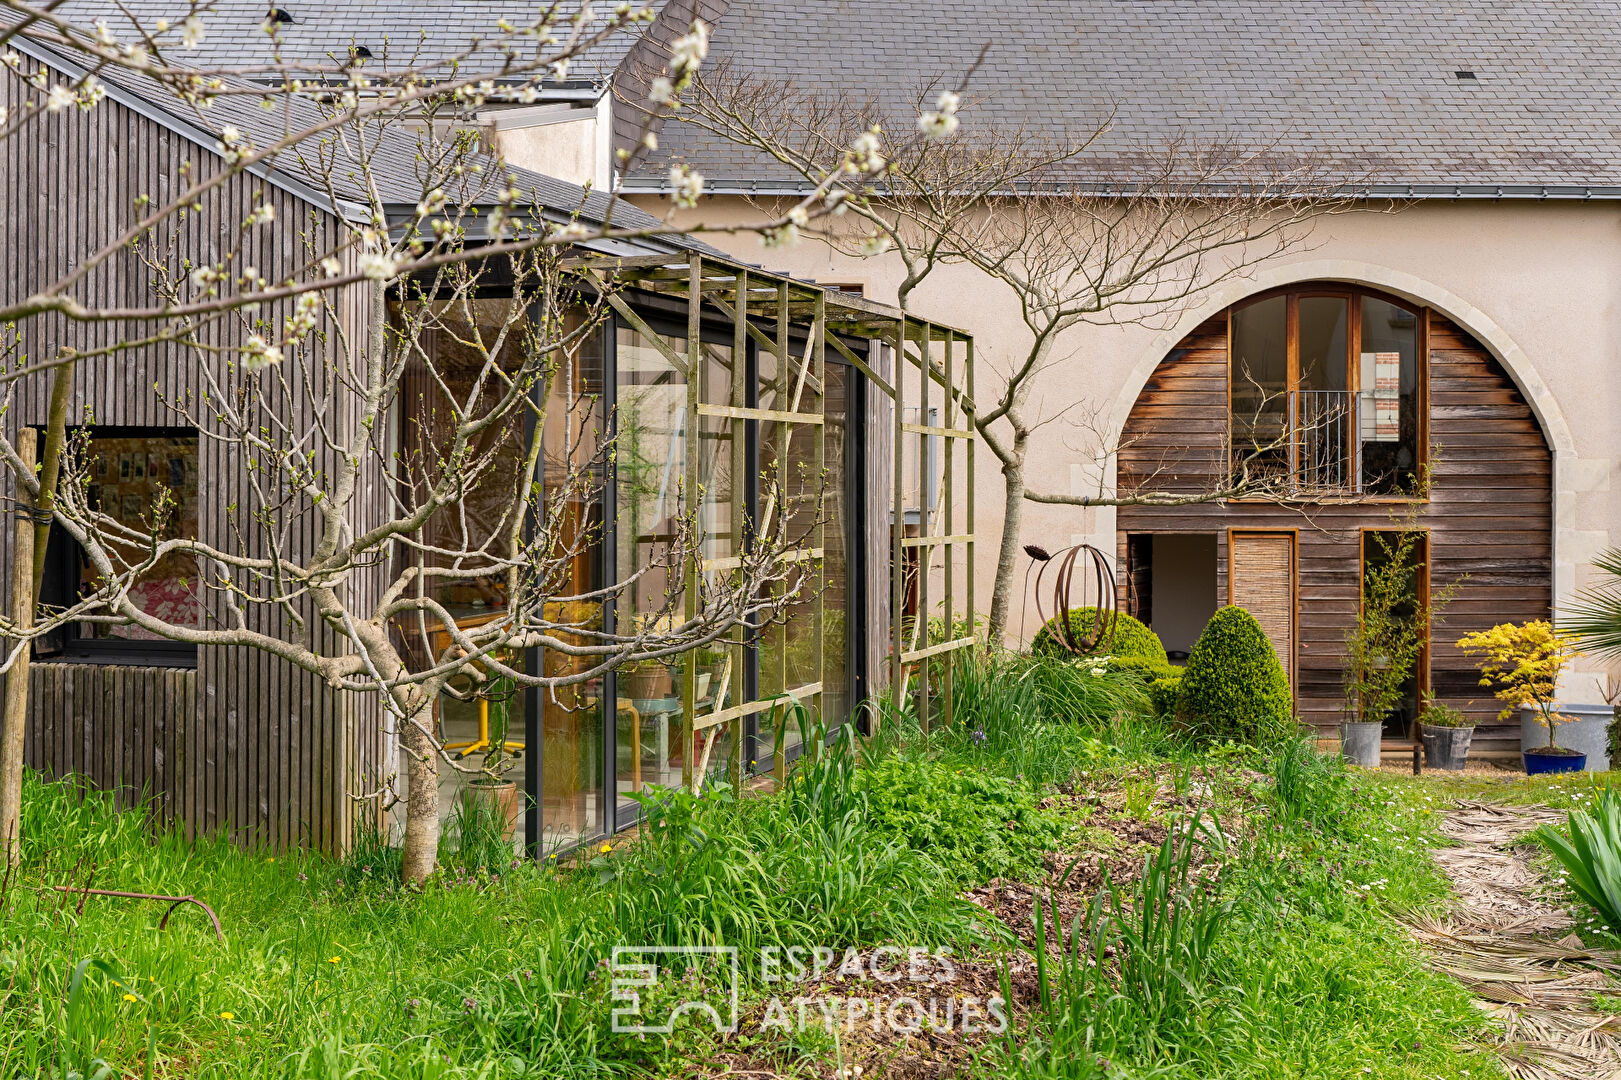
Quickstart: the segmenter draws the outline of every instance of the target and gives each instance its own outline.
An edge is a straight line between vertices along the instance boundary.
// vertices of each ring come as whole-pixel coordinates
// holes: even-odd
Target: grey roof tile
[[[932,0],[737,0],[719,21],[710,57],[739,71],[816,92],[876,98],[885,112],[905,118],[925,83],[953,84],[986,43],[990,52],[969,86],[964,125],[1090,130],[1114,109],[1112,124],[1089,158],[1094,169],[1173,141],[1275,145],[1279,152],[1327,161],[1343,176],[1390,185],[1621,185],[1621,0],[1464,0],[1440,5],[1432,0],[1254,0],[965,0],[944,6]],[[669,158],[689,160],[716,185],[782,180],[784,174],[750,153],[677,123],[661,132],[661,153],[631,183],[657,184]],[[1477,72],[1475,83],[1456,79],[1459,69]]]

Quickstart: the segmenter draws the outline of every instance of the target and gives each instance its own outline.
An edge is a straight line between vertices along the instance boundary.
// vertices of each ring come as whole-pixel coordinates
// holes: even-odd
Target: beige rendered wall
[[[1094,425],[1116,432],[1152,368],[1187,331],[1228,304],[1259,290],[1299,280],[1332,279],[1372,285],[1438,309],[1473,333],[1502,361],[1535,408],[1554,454],[1555,611],[1589,578],[1594,553],[1621,544],[1621,499],[1617,498],[1621,422],[1621,202],[1468,201],[1419,203],[1394,212],[1344,214],[1322,219],[1298,249],[1256,267],[1245,279],[1225,283],[1153,326],[1077,327],[1062,339],[1058,362],[1043,376],[1031,398],[1044,416],[1073,410],[1034,439],[1029,471],[1030,484],[1077,494],[1097,490]],[[996,370],[1021,353],[1030,339],[1005,288],[965,267],[940,268],[912,297],[915,313],[971,332],[975,339],[981,401],[994,385]],[[744,261],[824,282],[861,282],[872,298],[893,303],[900,265],[892,255],[869,259],[843,255],[812,239],[788,249],[764,249],[753,235],[709,234],[705,239]],[[1026,504],[1022,540],[1054,547],[1084,540],[1115,553],[1113,510]],[[994,459],[983,446],[979,452],[977,590],[981,608],[988,606],[1001,527],[1002,481]],[[756,213],[740,198],[717,197],[689,218],[712,226],[753,221]],[[1584,659],[1565,690],[1573,700],[1599,701],[1599,664]],[[663,199],[641,199],[645,208],[660,214],[669,208]],[[1037,617],[1031,604],[1026,641]],[[1102,482],[1111,483],[1112,465],[1105,465]]]

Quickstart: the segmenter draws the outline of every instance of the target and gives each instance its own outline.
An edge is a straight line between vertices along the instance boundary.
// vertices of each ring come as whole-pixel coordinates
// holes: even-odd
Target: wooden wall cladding
[[[167,815],[196,833],[224,831],[246,844],[279,847],[301,843],[335,850],[347,843],[358,810],[348,794],[369,789],[392,766],[379,712],[370,699],[329,689],[322,680],[257,650],[203,647],[183,698],[194,708],[184,755],[149,740],[172,735],[176,671],[165,668],[46,664],[31,705],[29,761],[56,776],[86,768],[92,782],[151,784]],[[36,117],[25,137],[29,152],[7,155],[0,167],[0,286],[8,296],[24,296],[52,281],[135,220],[136,196],[174,197],[185,165],[199,179],[220,166],[212,151],[109,99],[87,113],[71,110]],[[330,215],[254,176],[240,176],[211,190],[201,211],[173,221],[174,248],[202,261],[220,258],[235,240],[236,228],[260,200],[275,207],[277,226],[251,232],[237,260],[275,280],[307,258],[301,233],[323,235],[336,226]],[[195,352],[160,344],[80,363],[69,417],[109,425],[172,426],[185,422],[159,398],[200,397],[204,386]],[[252,477],[232,445],[203,438],[200,459],[199,536],[224,547],[238,546],[230,507],[240,523],[256,505]],[[18,326],[22,353],[50,358],[62,344],[83,349],[134,336],[136,328],[41,317]],[[148,270],[126,249],[86,276],[75,294],[93,304],[143,306],[153,301]],[[321,397],[334,364],[314,364],[313,395],[297,388],[278,408],[296,421],[309,420],[320,407],[332,432],[350,431],[357,420]],[[45,421],[49,379],[20,380],[3,418],[9,432]],[[336,298],[337,315],[320,329],[361,341],[366,311],[359,289]],[[315,543],[319,522],[308,514],[286,522],[285,550]],[[0,65],[0,104],[17,108],[28,94],[15,74]],[[386,495],[381,474],[370,478],[360,516],[380,514]],[[381,593],[378,575],[360,572],[353,578],[359,607]],[[163,768],[112,770],[102,763],[123,754],[132,762],[163,762]],[[262,554],[266,541],[249,526],[241,549]],[[228,614],[215,598],[206,613],[214,625],[228,625]],[[249,625],[268,628],[278,615],[253,609]],[[239,327],[211,330],[211,343],[228,345]],[[268,379],[248,391],[269,398],[282,392]],[[9,560],[10,529],[0,530],[0,558]],[[275,326],[283,311],[267,309],[260,316]],[[328,633],[323,648],[339,647]],[[78,741],[60,735],[71,727]]]
[[[30,712],[25,742],[27,765],[51,779],[75,777],[114,794],[117,804],[125,809],[147,801],[155,820],[166,827],[186,822],[195,794],[187,765],[198,753],[196,715],[197,671],[188,668],[39,663],[30,666]]]
[[[1429,315],[1429,441],[1435,467],[1430,501],[1417,517],[1431,537],[1430,587],[1463,581],[1431,637],[1430,682],[1438,697],[1480,722],[1474,743],[1484,753],[1518,752],[1519,723],[1498,723],[1499,704],[1478,683],[1478,671],[1452,644],[1465,633],[1503,622],[1550,617],[1552,587],[1552,459],[1546,440],[1524,396],[1489,352],[1466,331],[1432,311]],[[1311,505],[1245,502],[1195,504],[1179,507],[1122,507],[1117,516],[1120,558],[1126,557],[1128,535],[1154,532],[1215,534],[1218,538],[1217,597],[1227,602],[1228,529],[1298,529],[1297,707],[1303,719],[1328,733],[1341,721],[1344,644],[1359,605],[1361,531],[1396,527],[1403,505],[1380,500],[1351,500]],[[1160,363],[1141,392],[1123,431],[1119,468],[1120,490],[1209,491],[1225,469],[1227,430],[1227,317],[1225,313],[1197,327]]]

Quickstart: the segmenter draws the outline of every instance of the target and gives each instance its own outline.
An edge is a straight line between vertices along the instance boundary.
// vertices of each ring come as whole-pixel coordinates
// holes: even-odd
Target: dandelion
[[[126,1002],[136,1002],[138,999],[133,993],[124,993],[122,999]]]
[[[223,1020],[229,1021],[234,1020],[234,1013],[230,1011],[223,1011],[219,1013],[219,1017]]]
[[[330,964],[336,965],[340,963],[340,958],[337,956],[332,956],[326,961]]]
[[[600,853],[605,854],[612,851],[612,845],[609,843],[603,843],[599,849]]]

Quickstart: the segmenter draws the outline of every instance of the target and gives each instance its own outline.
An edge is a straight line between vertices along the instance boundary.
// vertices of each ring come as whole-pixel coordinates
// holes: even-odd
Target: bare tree
[[[126,627],[176,642],[257,649],[376,702],[407,754],[403,878],[418,883],[434,870],[440,766],[462,769],[434,732],[434,704],[453,681],[502,679],[558,696],[626,663],[672,656],[774,616],[803,589],[803,566],[778,556],[796,543],[787,513],[752,525],[754,541],[724,573],[687,576],[701,547],[695,492],[679,492],[656,557],[610,589],[582,589],[570,574],[578,555],[601,537],[584,515],[617,451],[611,423],[580,371],[615,284],[581,262],[582,245],[668,236],[678,231],[603,194],[584,192],[574,206],[550,204],[480,145],[470,112],[493,101],[533,101],[541,83],[607,37],[651,18],[648,8],[549,7],[444,54],[294,61],[281,57],[276,20],[266,17],[269,61],[214,71],[184,65],[185,50],[206,32],[207,11],[196,4],[148,27],[124,12],[83,26],[55,7],[0,0],[1,147],[21,148],[41,116],[97,109],[110,83],[159,100],[219,134],[215,161],[173,177],[167,199],[139,197],[108,236],[91,236],[70,271],[0,301],[0,394],[9,409],[32,379],[55,379],[42,470],[1,432],[0,453],[22,505],[77,543],[90,569],[78,596],[0,624],[11,643],[2,670],[14,672],[37,639],[69,623]],[[75,364],[131,364],[136,350],[161,344],[179,351],[196,371],[197,392],[157,388],[167,409],[245,473],[252,498],[224,509],[227,540],[202,541],[177,490],[134,515],[101,503],[93,416],[65,416]],[[207,221],[228,249],[210,255],[188,248],[186,227],[231,180],[269,168],[291,176],[346,213],[279,223],[267,198],[242,221]],[[151,289],[149,303],[110,302],[87,286],[97,268],[132,258]],[[707,50],[707,28],[698,22],[676,42],[659,91],[666,99],[689,84]],[[297,253],[286,266],[246,266],[250,238],[265,229],[297,229]],[[600,612],[633,585],[654,583],[661,603],[608,631]],[[473,627],[458,622],[441,597],[448,584],[487,591],[493,616]],[[95,327],[90,344],[32,356],[28,344],[64,322]],[[187,583],[189,595],[161,611],[141,601],[141,584],[159,572]],[[21,774],[20,715],[8,709],[4,783],[14,790]],[[817,194],[762,227],[787,230],[828,211]],[[524,671],[514,654],[537,645],[570,660],[556,670]],[[394,439],[401,410],[420,419],[402,446]],[[0,832],[15,860],[15,799]],[[688,174],[680,206],[698,199],[703,180]],[[392,801],[399,788],[387,777],[368,797]],[[54,63],[25,60],[44,47]],[[641,143],[650,148],[656,108]],[[504,299],[487,299],[492,277]]]
[[[869,257],[890,254],[904,266],[897,303],[911,312],[917,288],[942,264],[967,264],[1006,288],[1030,337],[1016,353],[979,355],[997,381],[981,380],[974,412],[975,429],[999,462],[1004,479],[1003,531],[987,628],[991,641],[1001,640],[1009,617],[1025,502],[1086,506],[1171,505],[1291,492],[1293,481],[1268,466],[1286,436],[1261,436],[1235,451],[1223,480],[1193,493],[1146,486],[1073,495],[1032,486],[1026,470],[1033,435],[1089,407],[1084,400],[1043,412],[1031,397],[1042,377],[1075,357],[1067,332],[1080,325],[1169,324],[1199,296],[1308,240],[1313,219],[1351,206],[1345,182],[1329,182],[1320,161],[1281,158],[1273,145],[1207,147],[1181,142],[1104,155],[1097,149],[1112,117],[1104,116],[1080,135],[983,125],[971,132],[962,122],[971,69],[951,89],[923,88],[909,122],[900,123],[874,102],[821,96],[736,74],[722,64],[694,82],[678,119],[755,151],[786,174],[809,183],[840,215],[820,220],[813,233],[840,251]],[[881,175],[841,176],[837,149],[862,141],[881,164]],[[1120,433],[1094,430],[1093,460],[1100,479],[1119,450]],[[764,218],[776,216],[778,202],[757,199]]]

